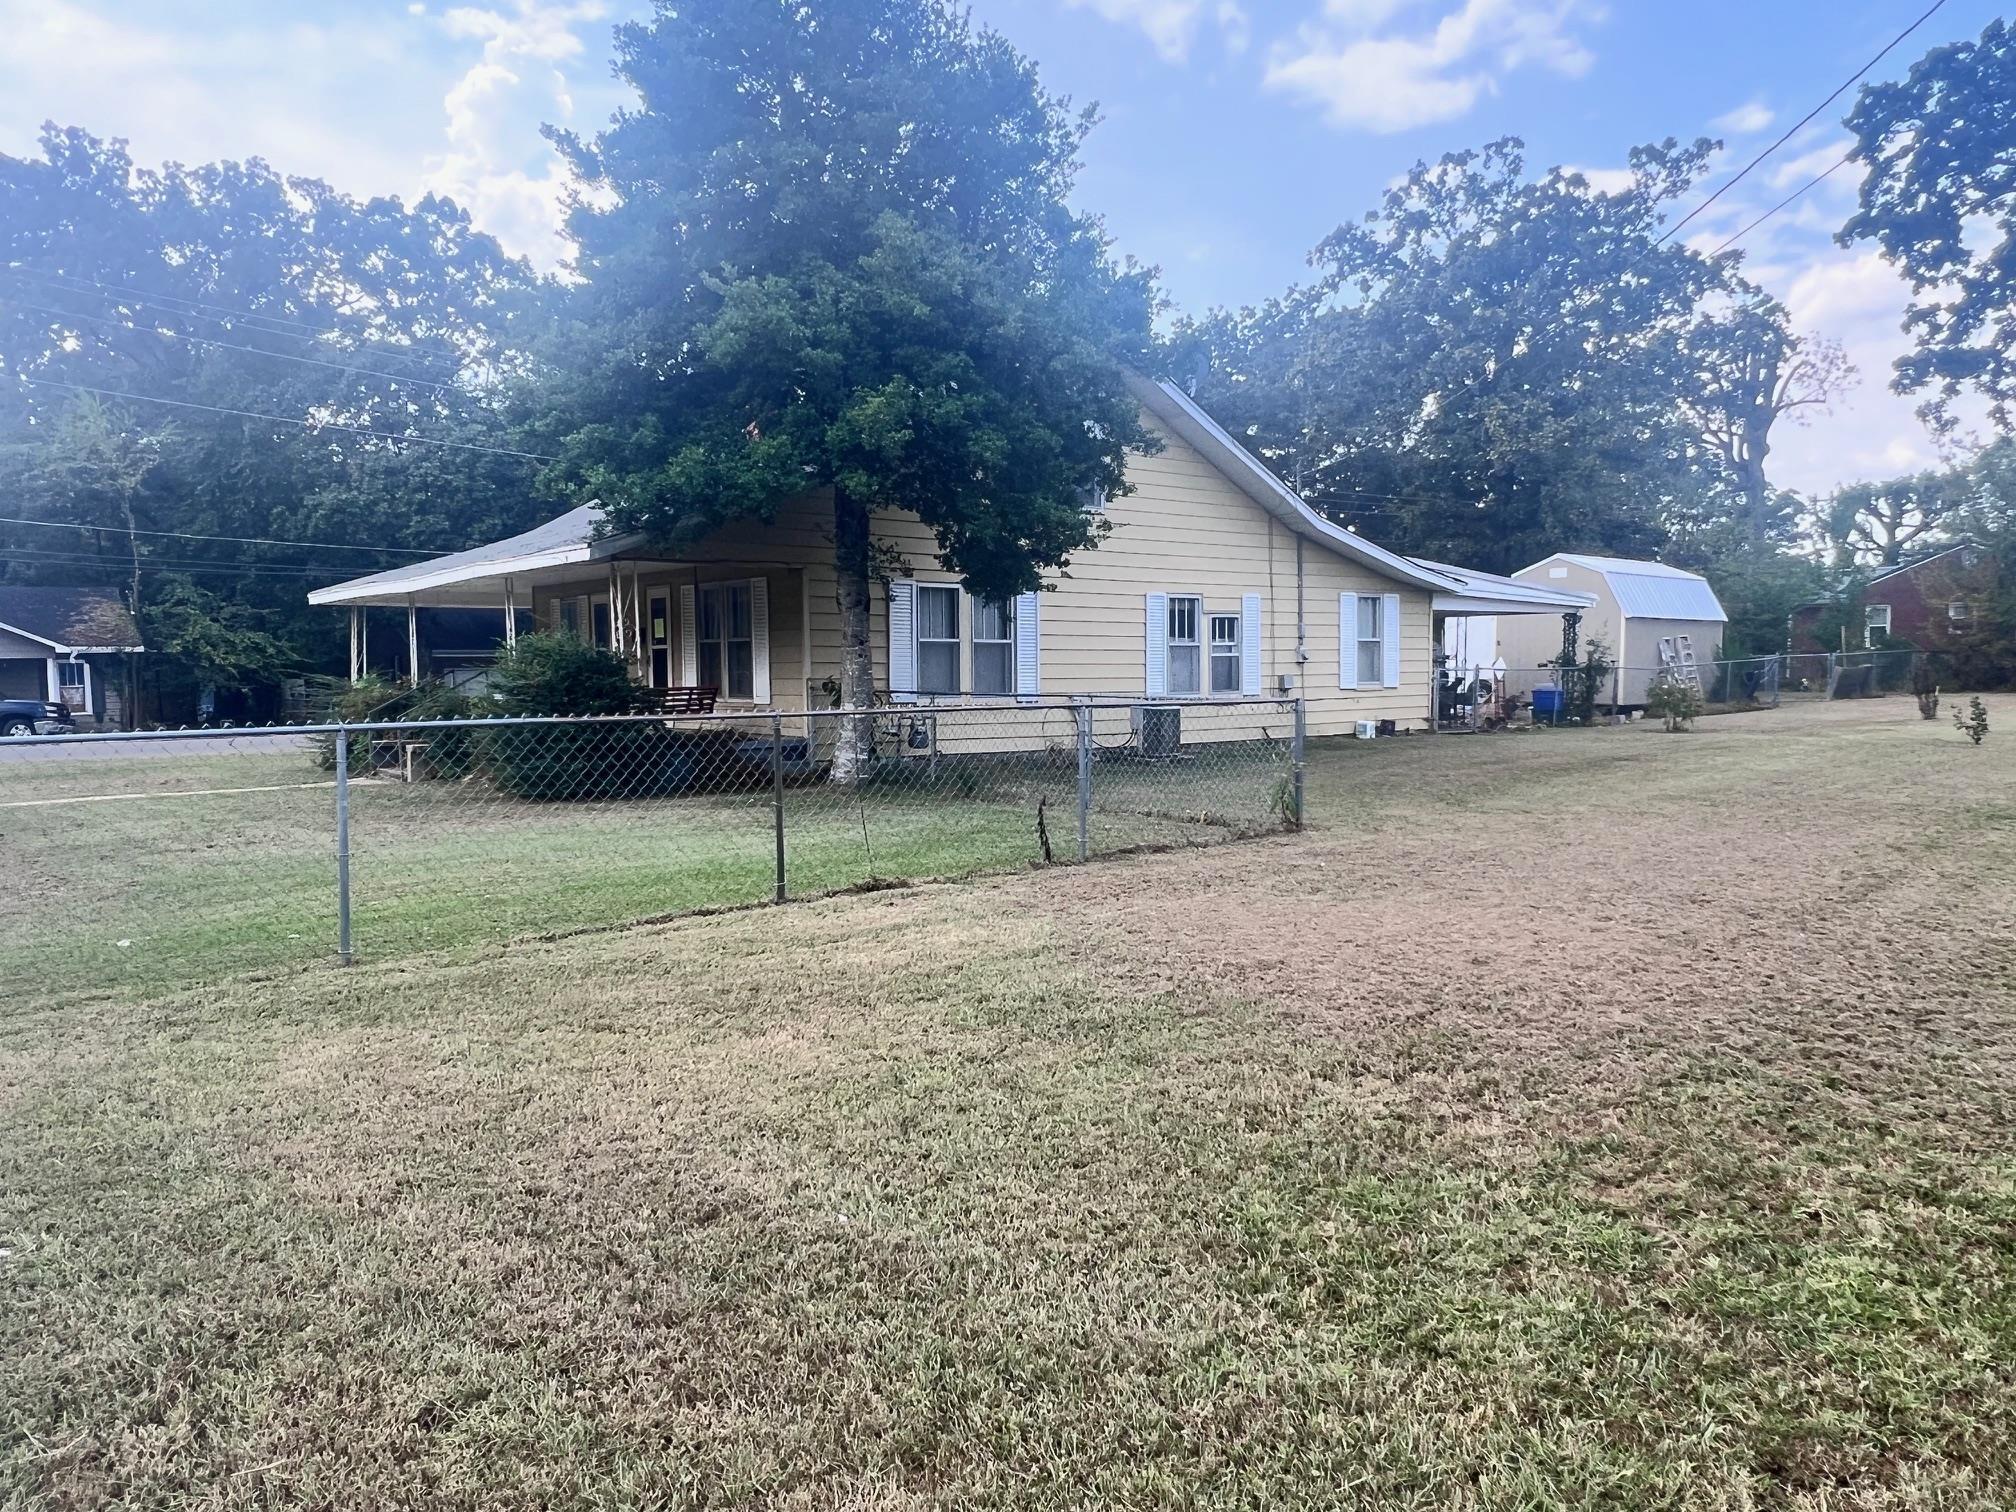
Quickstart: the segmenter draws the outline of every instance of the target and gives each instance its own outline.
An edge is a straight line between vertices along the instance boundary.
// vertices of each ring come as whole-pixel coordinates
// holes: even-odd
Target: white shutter
[[[1146,657],[1144,688],[1147,697],[1158,698],[1167,696],[1167,666],[1168,594],[1164,592],[1151,592],[1146,595],[1145,610]]]
[[[1031,700],[1040,695],[1040,592],[1030,592],[1017,597],[1014,603],[1015,675],[1015,691],[1018,699]]]
[[[678,588],[680,646],[680,683],[690,687],[698,683],[696,588],[691,584],[684,584]]]
[[[1339,617],[1340,689],[1351,690],[1358,689],[1358,594],[1346,593],[1339,594]]]
[[[1262,596],[1256,593],[1243,595],[1240,625],[1241,631],[1241,692],[1248,697],[1261,693],[1262,666]]]
[[[771,700],[771,652],[767,579],[760,577],[748,581],[751,614],[752,698],[757,705],[768,705]]]
[[[889,640],[888,655],[890,696],[895,701],[910,702],[915,700],[917,683],[915,625],[915,582],[908,580],[893,580],[888,585],[888,603],[887,622]]]
[[[1383,598],[1380,628],[1382,640],[1383,672],[1383,686],[1390,688],[1398,688],[1401,678],[1400,643],[1400,597],[1396,594],[1385,594]]]

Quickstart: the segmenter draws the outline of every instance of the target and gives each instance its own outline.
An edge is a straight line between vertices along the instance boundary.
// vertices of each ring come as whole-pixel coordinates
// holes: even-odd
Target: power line
[[[1933,4],[1886,44],[1880,51],[1783,134],[1754,158],[1740,171],[1654,242],[1652,250],[1664,244],[1736,186],[1751,172],[1808,124],[1943,6],[1947,0],[1934,0]]]
[[[18,262],[0,271],[48,287],[79,293],[79,283],[139,303],[157,303],[177,313],[222,324],[241,321],[253,324],[254,329],[280,328],[270,333],[293,332],[318,337],[344,335],[340,328],[299,321],[173,294],[146,291],[127,284],[110,283],[74,274],[40,275],[27,272]],[[365,337],[357,337],[359,345],[374,346],[403,359],[462,367],[462,359]],[[186,311],[173,310],[177,304],[191,307]],[[203,315],[199,311],[217,311],[216,315]]]
[[[349,363],[336,362],[223,341],[207,337],[138,325],[116,316],[60,309],[7,297],[18,308],[31,310],[69,320],[94,321],[120,329],[237,352],[304,364],[348,374],[378,378],[389,382],[419,386],[441,391],[468,392],[456,384],[430,379],[394,374]]]
[[[297,426],[315,432],[334,430],[401,443],[430,445],[464,451],[503,456],[538,462],[552,462],[560,459],[547,454],[392,432],[328,421],[314,421],[124,391],[110,390],[87,385],[17,375],[17,381],[32,386],[60,389],[117,399],[145,402]]]
[[[37,520],[17,517],[0,517],[0,524],[72,529],[82,531],[101,530],[123,535],[127,534],[198,541],[269,546],[287,546],[320,549],[366,551],[427,557],[441,553],[412,548],[294,540],[277,538],[255,538],[143,529],[128,530],[123,526],[102,526],[66,521]]]
[[[220,564],[209,562],[143,556],[137,565],[143,570],[206,574],[245,578],[252,577],[293,581],[313,581],[328,578],[329,572],[306,567]],[[34,548],[0,547],[0,559],[70,565],[85,565],[121,573],[131,572],[134,564],[130,558],[79,553],[45,551]]]
[[[1714,249],[1710,256],[1718,256],[1759,226],[1783,210],[1854,159],[1856,150],[1851,148],[1848,153],[1772,207],[1761,214]]]

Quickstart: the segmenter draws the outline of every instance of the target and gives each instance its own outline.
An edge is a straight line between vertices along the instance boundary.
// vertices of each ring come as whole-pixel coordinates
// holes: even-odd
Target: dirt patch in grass
[[[1302,838],[505,947],[145,1002],[13,1007],[0,1027],[0,1378],[7,1491],[21,1506],[840,1507],[2003,1507],[2016,1497],[2016,1054],[2011,757],[1873,708],[1731,717],[1687,738],[1629,730],[1343,747],[1320,753],[1311,780],[1320,827]]]

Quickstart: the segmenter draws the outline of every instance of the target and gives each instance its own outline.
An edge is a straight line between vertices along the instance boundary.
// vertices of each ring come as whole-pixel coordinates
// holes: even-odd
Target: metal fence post
[[[1305,816],[1306,700],[1299,696],[1294,700],[1292,747],[1292,816],[1294,827],[1299,830],[1304,826]]]
[[[337,862],[338,948],[339,961],[346,966],[353,962],[351,910],[349,771],[349,730],[340,727],[335,736],[336,858]]]
[[[773,713],[771,719],[770,768],[772,795],[775,865],[773,902],[781,904],[787,900],[787,878],[781,714]]]
[[[1089,860],[1089,819],[1092,797],[1092,712],[1089,705],[1079,702],[1074,709],[1077,755],[1077,794],[1076,815],[1077,855],[1081,862]]]

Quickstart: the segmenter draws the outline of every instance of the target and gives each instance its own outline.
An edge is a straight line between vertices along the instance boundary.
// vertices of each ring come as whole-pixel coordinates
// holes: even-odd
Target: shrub
[[[487,771],[500,789],[520,798],[541,801],[598,801],[658,796],[692,786],[701,762],[693,743],[655,721],[511,726],[482,732],[482,756]],[[593,718],[637,713],[645,706],[645,691],[633,682],[623,659],[562,630],[524,636],[499,660],[489,680],[498,713],[509,716]]]
[[[1930,656],[1919,656],[1914,661],[1911,686],[1922,719],[1929,721],[1936,719],[1940,704],[1940,692]]]
[[[1971,696],[1965,716],[1959,708],[1954,709],[1952,717],[1955,728],[1965,735],[1976,747],[1981,744],[1989,730],[1987,711],[1979,696]]]
[[[1700,691],[1691,684],[1662,676],[1654,682],[1647,694],[1646,712],[1662,719],[1668,733],[1677,733],[1690,728],[1693,720],[1702,714],[1705,703]]]
[[[645,706],[645,691],[632,681],[624,659],[562,630],[523,635],[499,659],[488,680],[499,713],[518,716],[594,716],[636,713]]]
[[[464,693],[437,683],[395,684],[375,674],[357,682],[330,679],[318,689],[328,722],[351,724],[474,718],[483,711]],[[428,735],[427,765],[438,775],[460,778],[475,770],[477,751],[468,730],[437,730]],[[361,734],[350,737],[350,769],[362,775],[370,759],[372,735]],[[317,736],[313,749],[314,761],[324,770],[335,769],[335,736]]]

